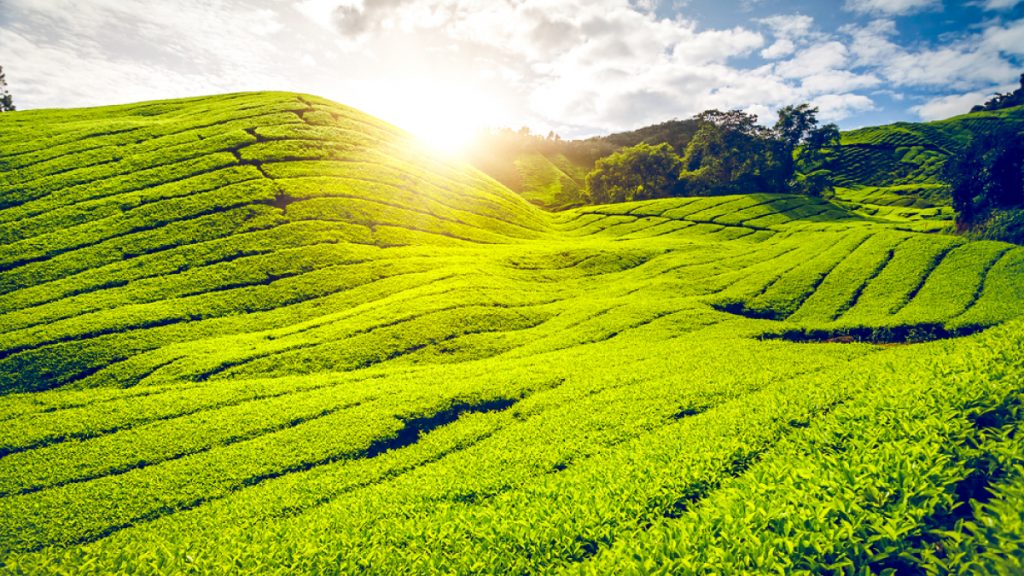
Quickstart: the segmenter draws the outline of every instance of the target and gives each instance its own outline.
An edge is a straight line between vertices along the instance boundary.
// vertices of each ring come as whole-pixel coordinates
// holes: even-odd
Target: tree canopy
[[[16,111],[16,108],[13,103],[13,98],[8,89],[5,73],[4,74],[2,66],[0,66],[0,112]]]
[[[698,127],[679,157],[667,143],[657,146],[642,144],[623,149],[598,161],[587,179],[587,187],[592,202],[617,202],[665,196],[698,196],[760,192],[779,193],[786,191],[818,196],[832,187],[831,173],[827,170],[829,151],[839,145],[839,128],[834,124],[818,126],[818,109],[807,104],[780,108],[777,121],[771,129],[759,124],[757,116],[738,110],[725,111],[709,110],[696,115],[691,121]]]
[[[838,145],[840,137],[838,126],[831,123],[819,127],[817,116],[819,109],[806,103],[796,106],[788,106],[781,108],[778,112],[778,118],[773,129],[776,137],[786,145],[790,150],[796,152],[796,159],[810,159],[823,150]]]
[[[982,105],[977,105],[972,108],[970,112],[992,111],[1017,106],[1024,105],[1024,74],[1020,75],[1020,87],[1014,91],[1009,93],[998,93],[992,98]]]
[[[817,117],[818,109],[806,103],[779,109],[777,122],[771,129],[758,125],[756,116],[735,110],[727,112],[711,110],[696,116],[701,127],[688,146],[683,157],[684,170],[680,175],[679,192],[688,195],[726,194],[754,191],[761,192],[794,192],[818,196],[831,187],[831,175],[824,167],[828,160],[825,151],[838,145],[839,131],[835,123],[819,127]]]
[[[599,203],[621,202],[670,196],[682,163],[670,145],[664,143],[656,145],[641,143],[619,151],[597,161],[594,169],[587,177],[586,181],[588,194],[593,202]]]
[[[951,185],[953,207],[957,212],[958,227],[962,230],[968,229],[992,216],[994,211],[1024,207],[1024,134],[1011,129],[979,138],[962,154],[947,164],[946,176]]]
[[[700,127],[688,145],[682,159],[683,170],[679,176],[678,192],[686,196],[739,193],[745,191],[780,192],[785,191],[787,161],[783,157],[786,151],[771,131],[757,123],[757,116],[736,110],[726,112],[710,110],[699,114],[696,118]]]

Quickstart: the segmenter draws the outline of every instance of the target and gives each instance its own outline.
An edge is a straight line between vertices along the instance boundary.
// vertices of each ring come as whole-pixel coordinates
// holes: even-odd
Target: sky
[[[481,127],[526,126],[544,135],[550,130],[571,138],[630,129],[674,118],[686,118],[705,109],[743,109],[770,122],[777,107],[809,101],[820,109],[819,118],[849,128],[893,122],[939,119],[965,112],[994,93],[1014,90],[1024,69],[1024,2],[1009,0],[397,0],[0,0],[0,61],[18,109],[87,106],[251,90],[289,90],[322,96],[366,111],[427,138],[454,140]]]

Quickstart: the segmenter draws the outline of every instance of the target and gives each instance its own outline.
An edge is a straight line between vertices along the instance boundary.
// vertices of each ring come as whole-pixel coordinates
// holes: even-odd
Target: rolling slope
[[[1024,106],[995,111],[975,112],[939,121],[922,123],[899,123],[844,132],[834,160],[831,165],[837,184],[836,198],[863,215],[900,223],[903,227],[923,231],[952,231],[955,213],[950,207],[949,190],[942,173],[949,158],[966,150],[972,140],[1011,127],[1024,128]]]
[[[0,116],[0,564],[9,573],[589,573],[835,571],[850,569],[1015,572],[1021,563],[1024,448],[1016,432],[1022,419],[1024,247],[909,231],[820,199],[764,194],[661,200],[543,212],[473,168],[434,156],[401,131],[344,106],[302,94],[252,93],[81,110],[20,112]]]

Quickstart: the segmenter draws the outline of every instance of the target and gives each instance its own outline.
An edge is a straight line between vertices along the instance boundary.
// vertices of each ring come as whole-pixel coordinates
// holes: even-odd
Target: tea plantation
[[[932,233],[840,203],[783,194],[682,198],[544,212],[472,167],[431,153],[396,128],[323,98],[285,93],[250,93],[90,109],[20,112],[0,115],[0,572],[14,574],[318,574],[341,573],[645,574],[722,573],[931,574],[1024,572],[1024,311],[1024,248]]]

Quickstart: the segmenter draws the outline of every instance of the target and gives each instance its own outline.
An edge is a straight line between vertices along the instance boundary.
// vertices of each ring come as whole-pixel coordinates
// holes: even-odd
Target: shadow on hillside
[[[950,329],[939,323],[914,324],[874,327],[863,326],[828,329],[800,328],[762,334],[758,339],[767,340],[782,340],[799,343],[860,343],[883,344],[911,344],[969,336],[987,329],[987,325],[969,325]]]
[[[430,416],[409,419],[405,420],[402,428],[392,437],[377,440],[370,444],[360,456],[362,458],[373,458],[391,450],[396,450],[410,446],[419,441],[421,435],[428,433],[442,426],[455,422],[462,414],[502,411],[507,409],[516,403],[517,399],[498,398],[494,400],[473,404],[464,402],[455,404]]]

